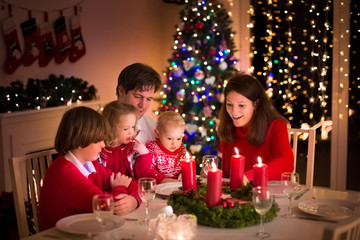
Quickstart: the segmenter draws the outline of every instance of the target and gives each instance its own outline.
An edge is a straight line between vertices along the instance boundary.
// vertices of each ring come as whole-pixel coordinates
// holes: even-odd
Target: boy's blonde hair
[[[102,113],[109,125],[110,130],[109,137],[105,142],[106,146],[110,146],[112,142],[116,140],[118,138],[117,133],[118,124],[121,117],[121,116],[129,114],[134,114],[137,118],[137,113],[136,109],[133,105],[121,102],[116,100],[111,102],[106,105],[105,106]]]
[[[183,118],[182,118],[180,114],[172,111],[169,111],[161,113],[157,121],[156,128],[158,130],[164,126],[170,124],[174,124],[177,126],[185,129],[185,122]]]

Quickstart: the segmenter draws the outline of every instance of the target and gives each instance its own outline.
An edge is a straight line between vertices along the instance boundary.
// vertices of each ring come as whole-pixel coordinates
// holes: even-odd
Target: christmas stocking
[[[39,36],[40,34],[39,43],[40,52],[39,61],[39,66],[42,67],[46,66],[51,60],[54,57],[55,53],[55,45],[51,31],[51,26],[46,22],[39,26]]]
[[[7,51],[7,58],[5,64],[5,69],[8,74],[11,74],[21,65],[22,61],[22,55],[20,47],[17,33],[14,19],[13,17],[9,17],[4,20],[2,24],[2,27],[6,45]]]
[[[85,45],[81,32],[80,21],[80,17],[77,15],[76,15],[71,18],[71,30],[72,42],[72,46],[70,56],[70,61],[73,62],[77,61],[77,60],[85,54],[86,50]]]
[[[26,67],[27,66],[31,65],[39,56],[40,51],[39,50],[39,44],[37,32],[36,20],[35,18],[31,18],[21,24],[22,31],[24,36],[25,46],[23,59],[23,63]]]
[[[57,63],[62,63],[70,53],[71,47],[71,41],[66,29],[65,18],[62,16],[55,21],[55,27],[56,41],[57,45],[55,55],[55,59]]]

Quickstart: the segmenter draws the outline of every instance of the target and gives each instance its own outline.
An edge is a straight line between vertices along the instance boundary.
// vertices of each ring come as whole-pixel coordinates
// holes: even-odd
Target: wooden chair
[[[329,225],[324,229],[323,240],[360,240],[360,209],[356,209],[354,215],[350,217],[347,219],[343,220],[339,223],[334,225]]]
[[[294,156],[294,171],[296,171],[297,156],[298,150],[298,141],[300,138],[308,140],[307,152],[307,156],[306,179],[306,187],[309,188],[313,186],[314,172],[315,149],[316,139],[316,131],[320,126],[322,133],[322,137],[324,137],[324,133],[328,133],[331,129],[332,121],[323,121],[307,129],[301,128],[294,128],[288,127],[288,131],[290,143],[292,147]]]
[[[13,191],[17,222],[18,229],[20,238],[28,237],[30,234],[31,225],[35,227],[35,232],[39,232],[38,215],[38,204],[40,189],[42,185],[42,180],[44,177],[47,169],[53,161],[53,155],[57,152],[53,149],[29,154],[22,156],[9,158],[10,174],[12,179]],[[26,202],[29,206],[31,205],[32,220],[28,220],[26,209]]]

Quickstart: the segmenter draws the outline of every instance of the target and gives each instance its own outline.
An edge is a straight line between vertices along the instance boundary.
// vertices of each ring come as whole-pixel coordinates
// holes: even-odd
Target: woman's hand
[[[112,189],[113,189],[118,186],[123,186],[128,187],[130,184],[132,180],[131,178],[125,175],[121,175],[121,173],[119,172],[117,173],[112,173],[110,177],[110,184]]]
[[[116,196],[115,195],[114,211],[115,215],[125,215],[131,212],[138,207],[138,203],[135,197],[132,196],[127,194],[120,194]]]

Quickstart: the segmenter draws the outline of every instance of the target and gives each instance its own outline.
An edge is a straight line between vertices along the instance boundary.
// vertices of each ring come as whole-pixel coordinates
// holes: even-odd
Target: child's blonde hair
[[[185,122],[183,118],[182,118],[180,114],[172,111],[169,111],[161,113],[157,121],[156,128],[158,130],[164,126],[170,124],[174,124],[180,128],[180,127],[185,129]]]
[[[111,102],[106,105],[105,106],[102,113],[105,118],[108,122],[110,130],[109,137],[105,142],[106,146],[110,146],[112,142],[114,142],[118,137],[117,132],[118,123],[122,115],[133,114],[137,117],[137,113],[136,109],[133,105],[121,102],[116,100]]]

